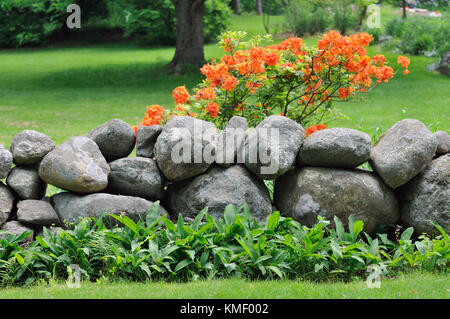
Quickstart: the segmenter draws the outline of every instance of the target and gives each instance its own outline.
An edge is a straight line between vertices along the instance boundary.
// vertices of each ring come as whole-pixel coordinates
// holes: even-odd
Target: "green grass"
[[[58,144],[72,136],[87,134],[89,130],[112,118],[120,118],[131,124],[139,123],[146,105],[157,104],[173,107],[171,92],[174,87],[185,84],[190,88],[201,80],[200,73],[196,72],[180,76],[170,76],[164,67],[172,58],[175,49],[168,47],[142,47],[130,44],[93,45],[88,47],[60,47],[33,49],[5,50],[0,52],[0,143],[8,146],[13,136],[24,129],[35,129],[47,134]],[[426,71],[426,66],[434,60],[423,57],[412,57],[411,74],[407,76],[398,74],[396,79],[372,92],[367,100],[350,103],[340,103],[340,107],[351,119],[333,122],[329,126],[344,126],[352,128],[360,128],[361,121],[365,129],[379,127],[386,129],[400,118],[401,110],[406,109],[408,117],[416,118],[428,124],[440,122],[439,129],[450,130],[450,95],[449,91],[450,79],[438,74]],[[253,16],[233,17],[232,30],[248,30],[250,34],[264,33],[261,17]],[[204,47],[207,59],[220,57],[222,51],[211,44]],[[272,17],[275,25],[282,22],[282,17]],[[377,48],[372,47],[371,54],[382,52]],[[393,64],[396,56],[387,54]]]
[[[42,285],[29,288],[14,288],[0,290],[0,298],[22,299],[26,298],[33,299],[74,298],[79,299],[88,298],[92,299],[99,298],[113,299],[118,298],[128,298],[177,299],[181,298],[198,299],[212,298],[221,299],[227,298],[248,299],[273,298],[278,299],[305,299],[309,298],[316,299],[351,299],[392,298],[396,299],[407,298],[441,298],[446,299],[450,298],[450,276],[443,274],[417,273],[402,275],[394,279],[382,280],[380,288],[368,288],[365,281],[354,281],[350,283],[316,283],[304,281],[248,281],[237,279],[218,280],[183,283],[167,283],[163,282],[135,283],[124,282],[120,283],[91,283],[85,282],[81,283],[81,288],[68,288],[66,284],[62,283],[50,285]]]

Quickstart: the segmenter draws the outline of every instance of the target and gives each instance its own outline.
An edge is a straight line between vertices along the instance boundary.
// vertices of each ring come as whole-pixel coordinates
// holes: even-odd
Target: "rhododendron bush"
[[[367,93],[375,87],[390,80],[396,72],[387,62],[384,56],[378,55],[371,57],[367,54],[367,49],[373,37],[365,32],[343,37],[338,31],[331,31],[322,37],[314,47],[307,47],[301,38],[291,37],[278,44],[261,46],[260,42],[269,38],[256,37],[244,43],[245,32],[226,32],[219,43],[226,53],[219,61],[214,60],[200,68],[205,79],[190,93],[183,85],[172,90],[176,107],[169,111],[158,105],[150,106],[141,125],[164,124],[171,115],[187,115],[213,122],[222,129],[231,117],[238,115],[246,118],[251,126],[255,126],[270,114],[281,114],[305,126],[327,122],[339,114],[334,103],[339,100],[344,101]],[[404,69],[404,74],[408,74],[409,58],[400,56],[397,61],[400,67]]]

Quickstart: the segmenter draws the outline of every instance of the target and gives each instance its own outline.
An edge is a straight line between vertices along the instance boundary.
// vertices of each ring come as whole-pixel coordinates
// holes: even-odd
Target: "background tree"
[[[176,50],[175,54],[170,64],[174,69],[176,73],[181,72],[184,64],[201,64],[205,63],[204,50],[203,51],[204,39],[204,28],[205,0],[171,0],[175,8],[177,23]]]
[[[239,0],[234,0],[234,9],[236,14],[240,15],[241,13],[241,1]]]
[[[262,7],[262,0],[256,0],[256,9],[257,15],[261,16],[263,14]]]

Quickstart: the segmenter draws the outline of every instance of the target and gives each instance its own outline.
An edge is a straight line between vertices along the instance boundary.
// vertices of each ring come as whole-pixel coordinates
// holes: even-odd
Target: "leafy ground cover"
[[[119,282],[114,283],[100,282],[96,283],[82,282],[80,288],[70,288],[63,282],[57,282],[49,284],[44,284],[28,288],[13,288],[0,290],[0,298],[9,299],[56,299],[60,298],[67,299],[114,299],[118,298],[183,299],[205,299],[209,298],[230,299],[256,299],[263,298],[296,299],[367,299],[371,298],[402,299],[433,298],[446,299],[450,298],[450,276],[445,274],[437,274],[414,272],[409,274],[404,274],[392,279],[382,280],[380,288],[368,288],[364,280],[358,280],[347,283],[316,283],[308,281],[288,280],[250,281],[239,279],[228,279],[182,283],[150,282],[145,283]]]

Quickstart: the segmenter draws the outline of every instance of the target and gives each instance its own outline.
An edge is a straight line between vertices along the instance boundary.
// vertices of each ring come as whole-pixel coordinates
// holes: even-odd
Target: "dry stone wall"
[[[247,204],[255,218],[262,222],[274,209],[306,225],[313,225],[320,215],[332,222],[335,215],[345,223],[350,215],[364,221],[366,232],[373,234],[380,225],[393,224],[412,226],[420,233],[437,234],[432,222],[439,224],[450,233],[450,136],[442,130],[432,134],[422,122],[410,118],[394,124],[373,146],[370,136],[362,132],[344,128],[335,128],[318,131],[306,138],[302,127],[288,118],[277,116],[270,116],[253,129],[248,129],[244,118],[234,117],[222,133],[211,123],[189,117],[174,116],[165,126],[140,127],[137,132],[137,139],[129,125],[116,118],[95,128],[84,137],[73,137],[57,147],[46,134],[30,130],[22,131],[13,138],[9,150],[0,144],[0,223],[1,237],[28,230],[38,233],[45,227],[70,227],[82,217],[98,217],[102,214],[124,214],[135,220],[141,218],[156,199],[161,202],[161,213],[175,218],[181,213],[186,220],[192,220],[199,211],[207,206],[213,217],[221,217],[224,209],[229,203],[239,206]],[[45,197],[47,184],[61,188],[61,192],[50,197]],[[263,180],[274,180],[273,202]],[[362,163],[370,162],[373,171],[358,168]],[[135,146],[137,157],[129,157]],[[25,240],[31,241],[34,235]]]

